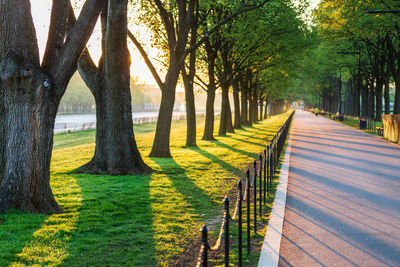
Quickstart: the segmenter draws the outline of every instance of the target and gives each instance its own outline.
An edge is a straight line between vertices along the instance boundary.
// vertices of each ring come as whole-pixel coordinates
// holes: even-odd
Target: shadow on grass
[[[258,154],[256,153],[249,152],[239,149],[233,147],[221,142],[222,141],[215,140],[217,141],[211,141],[209,142],[214,143],[219,146],[223,148],[229,149],[230,150],[236,153],[239,153],[247,156],[253,158],[258,158]],[[225,137],[229,138],[228,136]]]
[[[235,134],[241,136],[246,137],[244,138],[249,138],[259,140],[265,141],[268,139],[266,138],[258,137],[244,134],[240,133],[237,131],[236,130]],[[271,134],[272,136],[272,131]]]
[[[179,193],[185,196],[186,200],[194,209],[197,214],[201,216],[204,214],[209,214],[210,210],[215,210],[215,206],[219,204],[212,200],[209,195],[196,185],[192,180],[186,173],[186,170],[181,167],[173,158],[150,158],[153,162],[157,164],[161,169],[161,173],[167,175],[169,180],[173,183],[173,186],[177,189]]]
[[[258,143],[247,140],[242,139],[235,137],[231,136],[227,136],[227,137],[238,141],[241,142],[247,143],[253,145],[264,147],[266,146],[266,141],[265,139],[263,143]]]
[[[151,176],[124,176],[90,175],[71,173],[70,175],[76,180],[81,189],[83,198],[82,203],[76,224],[76,228],[71,237],[69,244],[68,255],[63,264],[69,266],[79,265],[84,266],[95,266],[99,264],[108,266],[115,265],[156,266],[152,213],[150,194],[150,184]]]
[[[242,175],[242,171],[235,167],[231,165],[220,159],[214,155],[200,148],[196,147],[186,147],[189,149],[200,154],[205,157],[209,159],[213,162],[218,164],[225,169],[231,173],[235,175],[241,176]]]
[[[30,243],[33,238],[33,234],[39,229],[40,229],[43,223],[49,216],[49,215],[32,214],[28,213],[23,213],[14,210],[10,210],[4,214],[0,214],[0,221],[3,221],[0,224],[0,266],[8,266],[14,262],[18,262],[19,260],[18,254],[22,252],[23,248]]]

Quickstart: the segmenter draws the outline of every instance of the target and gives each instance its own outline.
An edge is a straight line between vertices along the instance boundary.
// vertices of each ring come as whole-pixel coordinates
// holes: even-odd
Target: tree
[[[78,65],[80,73],[95,98],[96,104],[96,146],[95,153],[91,161],[78,169],[82,172],[89,173],[105,173],[113,175],[134,174],[150,173],[152,169],[144,163],[137,147],[133,131],[130,85],[130,57],[127,45],[127,0],[120,1],[108,0],[108,6],[104,7],[101,13],[102,33],[102,56],[98,68],[94,63],[87,49],[83,52]]]
[[[205,32],[203,36],[197,43],[186,49],[188,38],[192,23],[195,18],[194,12],[197,0],[181,1],[182,0],[161,2],[160,0],[142,1],[141,5],[147,25],[153,30],[154,38],[166,53],[165,57],[168,61],[167,68],[167,72],[164,83],[160,77],[143,48],[132,33],[128,33],[129,37],[136,46],[143,57],[148,67],[161,90],[162,95],[155,136],[150,156],[157,157],[171,157],[169,145],[170,139],[171,122],[175,97],[176,86],[180,73],[183,69],[186,56],[201,45],[216,31],[222,26],[240,14],[246,12],[256,9],[265,5],[270,0],[252,0],[250,4],[239,1],[229,1],[224,3],[228,5],[233,4],[235,7],[239,2],[239,8],[234,12],[217,23],[212,28]],[[163,24],[163,29],[159,28]]]
[[[26,0],[2,0],[0,6],[0,144],[0,213],[10,209],[16,209],[38,213],[58,213],[63,211],[55,200],[50,185],[50,164],[53,141],[53,133],[55,118],[61,98],[65,91],[69,80],[75,71],[78,59],[93,29],[104,0],[87,0],[74,27],[66,34],[67,29],[68,1],[54,1],[51,13],[50,26],[46,49],[42,64],[40,64],[39,55],[35,31],[31,15],[30,1]]]

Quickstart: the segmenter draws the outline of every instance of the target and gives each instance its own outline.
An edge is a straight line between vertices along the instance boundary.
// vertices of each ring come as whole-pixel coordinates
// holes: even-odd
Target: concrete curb
[[[273,207],[267,228],[267,230],[263,244],[261,249],[260,258],[258,263],[258,267],[274,266],[278,266],[281,240],[284,217],[286,203],[289,168],[291,153],[292,134],[290,130],[287,145],[284,158],[282,164],[279,181],[276,191]]]

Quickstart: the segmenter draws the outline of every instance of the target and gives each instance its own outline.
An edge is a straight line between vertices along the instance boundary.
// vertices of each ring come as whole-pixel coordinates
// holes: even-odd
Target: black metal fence
[[[375,135],[378,135],[383,136],[383,126],[382,128],[380,123],[379,125],[375,120],[369,119],[367,119],[366,124],[366,129],[367,133]]]
[[[288,118],[273,137],[262,153],[259,154],[258,163],[254,159],[253,166],[253,174],[251,178],[249,169],[246,170],[246,184],[244,193],[243,191],[243,180],[238,180],[238,192],[236,200],[235,210],[232,217],[230,216],[229,205],[230,200],[226,197],[224,198],[225,210],[218,238],[214,246],[210,246],[208,239],[208,229],[206,225],[201,228],[202,236],[202,243],[196,266],[208,267],[208,251],[215,251],[222,248],[222,239],[224,239],[223,245],[224,247],[224,258],[225,266],[229,266],[230,241],[229,228],[230,221],[237,221],[238,233],[238,266],[242,266],[242,261],[243,241],[242,237],[243,209],[243,201],[246,201],[246,222],[247,220],[246,238],[247,254],[250,254],[251,242],[250,238],[251,226],[251,193],[253,193],[253,231],[257,234],[257,215],[261,218],[263,210],[263,206],[267,204],[268,192],[273,191],[273,179],[277,170],[279,161],[294,113],[293,111]],[[257,175],[259,179],[259,188],[257,193]],[[253,187],[253,192],[250,191]]]

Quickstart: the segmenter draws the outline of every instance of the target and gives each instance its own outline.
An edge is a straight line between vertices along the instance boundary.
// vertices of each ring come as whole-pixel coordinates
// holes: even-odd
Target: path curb
[[[276,191],[275,198],[273,203],[273,207],[270,218],[268,223],[267,230],[263,244],[261,249],[260,258],[258,263],[258,267],[273,267],[278,266],[281,240],[284,217],[286,203],[287,193],[288,180],[289,168],[292,146],[291,147],[292,139],[292,131],[290,131],[287,145],[284,158],[282,164],[279,181]]]

